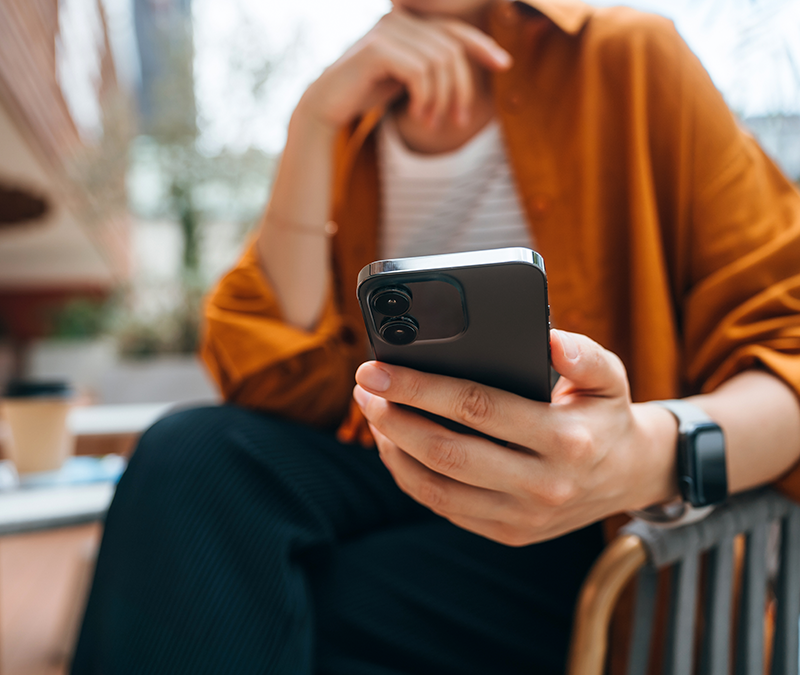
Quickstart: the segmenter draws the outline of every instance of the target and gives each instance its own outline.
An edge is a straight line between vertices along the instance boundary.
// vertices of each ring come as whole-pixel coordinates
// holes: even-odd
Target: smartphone
[[[516,247],[376,261],[364,267],[358,276],[357,295],[375,358],[380,361],[428,372],[470,380],[538,401],[550,401],[551,375],[549,332],[550,326],[544,261],[538,253],[528,248]]]

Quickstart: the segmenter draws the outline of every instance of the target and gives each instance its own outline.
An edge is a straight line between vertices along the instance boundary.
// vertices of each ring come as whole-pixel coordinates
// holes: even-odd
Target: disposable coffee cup
[[[0,412],[5,420],[9,431],[4,447],[6,457],[13,461],[19,474],[58,470],[74,451],[74,439],[68,427],[67,418],[75,398],[74,391],[67,383],[59,381],[11,381],[0,404]]]

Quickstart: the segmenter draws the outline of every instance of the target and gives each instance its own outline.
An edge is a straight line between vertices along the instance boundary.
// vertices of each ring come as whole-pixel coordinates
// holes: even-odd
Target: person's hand
[[[631,403],[626,370],[618,357],[585,336],[552,330],[551,337],[552,364],[562,376],[553,393],[552,403],[534,402],[503,391],[465,381],[374,362],[363,363],[357,372],[354,396],[369,421],[382,459],[401,489],[422,504],[461,527],[502,543],[518,546],[556,537],[612,514],[667,501],[678,494],[674,452],[678,427],[670,412],[658,406]],[[506,446],[475,436],[453,432],[395,403],[405,404],[435,413],[507,442]]]
[[[421,17],[399,9],[395,9],[386,15],[360,40],[332,65],[309,87],[300,104],[304,111],[328,129],[338,129],[375,106],[386,104],[406,91],[409,98],[409,113],[414,117],[434,125],[449,115],[458,124],[466,124],[475,92],[470,63],[474,63],[488,70],[499,71],[511,66],[511,57],[492,38],[473,26],[457,19]]]

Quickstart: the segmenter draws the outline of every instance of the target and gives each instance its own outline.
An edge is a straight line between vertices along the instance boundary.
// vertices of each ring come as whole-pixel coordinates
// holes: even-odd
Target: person
[[[395,0],[393,10],[308,87],[293,115],[271,198],[256,235],[239,262],[209,296],[202,355],[230,405],[170,415],[145,433],[119,486],[108,520],[72,673],[89,673],[470,673],[563,672],[575,595],[605,539],[626,512],[673,501],[679,495],[676,416],[655,401],[684,397],[724,429],[729,490],[733,493],[771,482],[800,498],[800,195],[735,120],[701,66],[667,20],[624,8],[594,9],[576,0]],[[377,258],[509,245],[533,245],[546,259],[553,320],[552,361],[561,378],[548,405],[471,383],[369,361],[354,287],[359,268]],[[506,443],[451,431],[396,404],[409,404],[466,424]]]

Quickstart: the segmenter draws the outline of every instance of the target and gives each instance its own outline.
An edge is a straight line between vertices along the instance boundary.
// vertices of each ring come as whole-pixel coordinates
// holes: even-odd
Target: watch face
[[[697,425],[692,435],[694,447],[696,477],[694,483],[700,493],[698,496],[703,504],[713,504],[724,500],[727,496],[727,482],[725,452],[725,441],[723,433],[715,423]]]

